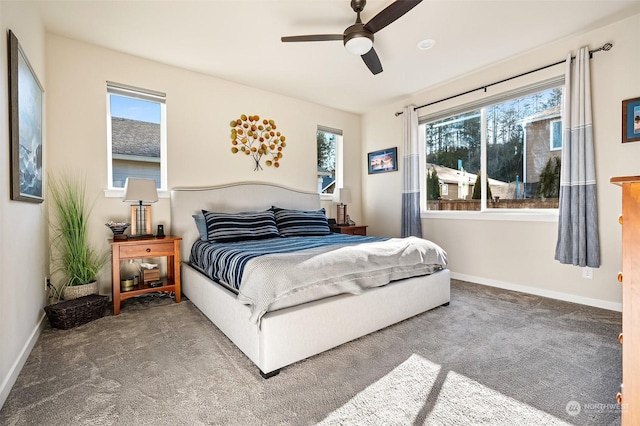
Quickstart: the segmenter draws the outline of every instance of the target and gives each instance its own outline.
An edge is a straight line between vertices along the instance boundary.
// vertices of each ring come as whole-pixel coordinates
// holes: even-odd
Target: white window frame
[[[341,189],[344,187],[343,176],[343,169],[344,165],[343,161],[343,132],[342,130],[322,125],[317,125],[317,131],[321,131],[326,133],[330,133],[336,135],[335,148],[336,165],[335,174],[335,189]],[[334,201],[334,194],[320,194],[320,201]],[[316,160],[316,167],[317,165],[317,158]]]
[[[480,211],[433,210],[426,210],[426,180],[421,177],[426,176],[426,140],[424,129],[425,123],[439,120],[451,116],[479,109],[485,115],[486,107],[542,91],[565,86],[564,75],[504,92],[499,94],[418,117],[418,131],[420,147],[420,190],[421,218],[459,219],[464,220],[486,220],[548,222],[558,222],[558,209],[491,209],[486,207],[486,180],[481,178],[482,191]],[[481,156],[481,170],[486,170],[486,119],[482,117]]]
[[[124,194],[124,188],[117,188],[113,186],[113,163],[112,140],[112,124],[110,95],[112,94],[153,102],[160,104],[160,112],[161,116],[160,123],[160,179],[161,183],[158,192],[159,197],[164,198],[169,198],[168,184],[167,161],[167,128],[166,95],[165,93],[107,81],[106,102],[107,144],[107,187],[105,190],[105,197],[121,198]]]

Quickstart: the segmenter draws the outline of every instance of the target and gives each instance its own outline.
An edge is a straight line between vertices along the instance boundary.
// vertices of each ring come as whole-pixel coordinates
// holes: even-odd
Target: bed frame
[[[258,211],[267,209],[273,205],[284,208],[309,210],[321,208],[319,194],[300,191],[270,184],[249,182],[202,188],[176,188],[171,191],[171,234],[182,236],[181,258],[182,290],[185,296],[227,336],[259,369],[263,377],[270,377],[278,373],[281,368],[439,306],[448,304],[450,297],[450,272],[446,269],[431,275],[402,280],[380,287],[370,289],[360,295],[340,295],[301,305],[266,313],[262,319],[259,327],[249,322],[250,312],[249,307],[238,302],[234,293],[214,282],[188,264],[191,245],[199,236],[192,216],[204,209],[223,212]]]

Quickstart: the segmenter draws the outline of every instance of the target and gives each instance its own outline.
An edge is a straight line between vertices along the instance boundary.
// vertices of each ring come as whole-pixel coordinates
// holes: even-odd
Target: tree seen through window
[[[547,208],[556,206],[534,204],[541,191],[536,191],[541,175],[551,157],[561,157],[561,147],[556,140],[551,140],[557,133],[558,124],[561,120],[562,86],[542,91],[429,122],[423,124],[426,144],[426,170],[437,173],[441,189],[446,186],[448,195],[436,196],[427,190],[427,200],[440,200],[440,204],[428,202],[428,209],[443,209],[442,200],[473,200],[472,193],[477,193],[476,182],[481,173],[481,157],[483,148],[486,153],[486,164],[488,183],[486,192],[492,193],[490,207],[529,208]],[[479,203],[469,203],[465,206],[448,204],[450,208],[458,210],[479,209]],[[482,127],[486,125],[486,138],[482,140]],[[428,188],[436,188],[431,181],[424,182]],[[507,205],[506,200],[520,200]],[[545,194],[554,193],[547,188]],[[497,205],[502,200],[503,205]]]

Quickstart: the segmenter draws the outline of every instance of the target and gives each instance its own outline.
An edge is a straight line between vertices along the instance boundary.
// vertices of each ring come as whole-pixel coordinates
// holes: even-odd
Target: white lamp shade
[[[362,36],[358,37],[354,37],[350,39],[345,43],[345,47],[348,52],[354,55],[360,56],[365,54],[370,51],[373,46],[373,41],[369,38]]]
[[[352,202],[351,192],[349,188],[342,188],[340,189],[339,190],[339,195],[338,199],[340,204],[348,204]]]
[[[155,180],[151,179],[133,178],[127,178],[125,185],[123,202],[139,202],[152,203],[158,201],[158,195]]]

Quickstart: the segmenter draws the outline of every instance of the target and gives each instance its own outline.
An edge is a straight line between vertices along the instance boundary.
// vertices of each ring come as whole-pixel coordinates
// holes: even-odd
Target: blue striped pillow
[[[224,213],[202,210],[206,222],[207,230],[207,238],[209,242],[228,242],[261,239],[279,237],[278,229],[276,225],[274,212],[270,210],[259,212]]]
[[[293,210],[274,207],[270,208],[275,212],[275,221],[280,235],[285,237],[300,236],[328,235],[331,233],[324,208],[317,210],[308,211],[300,210]]]

